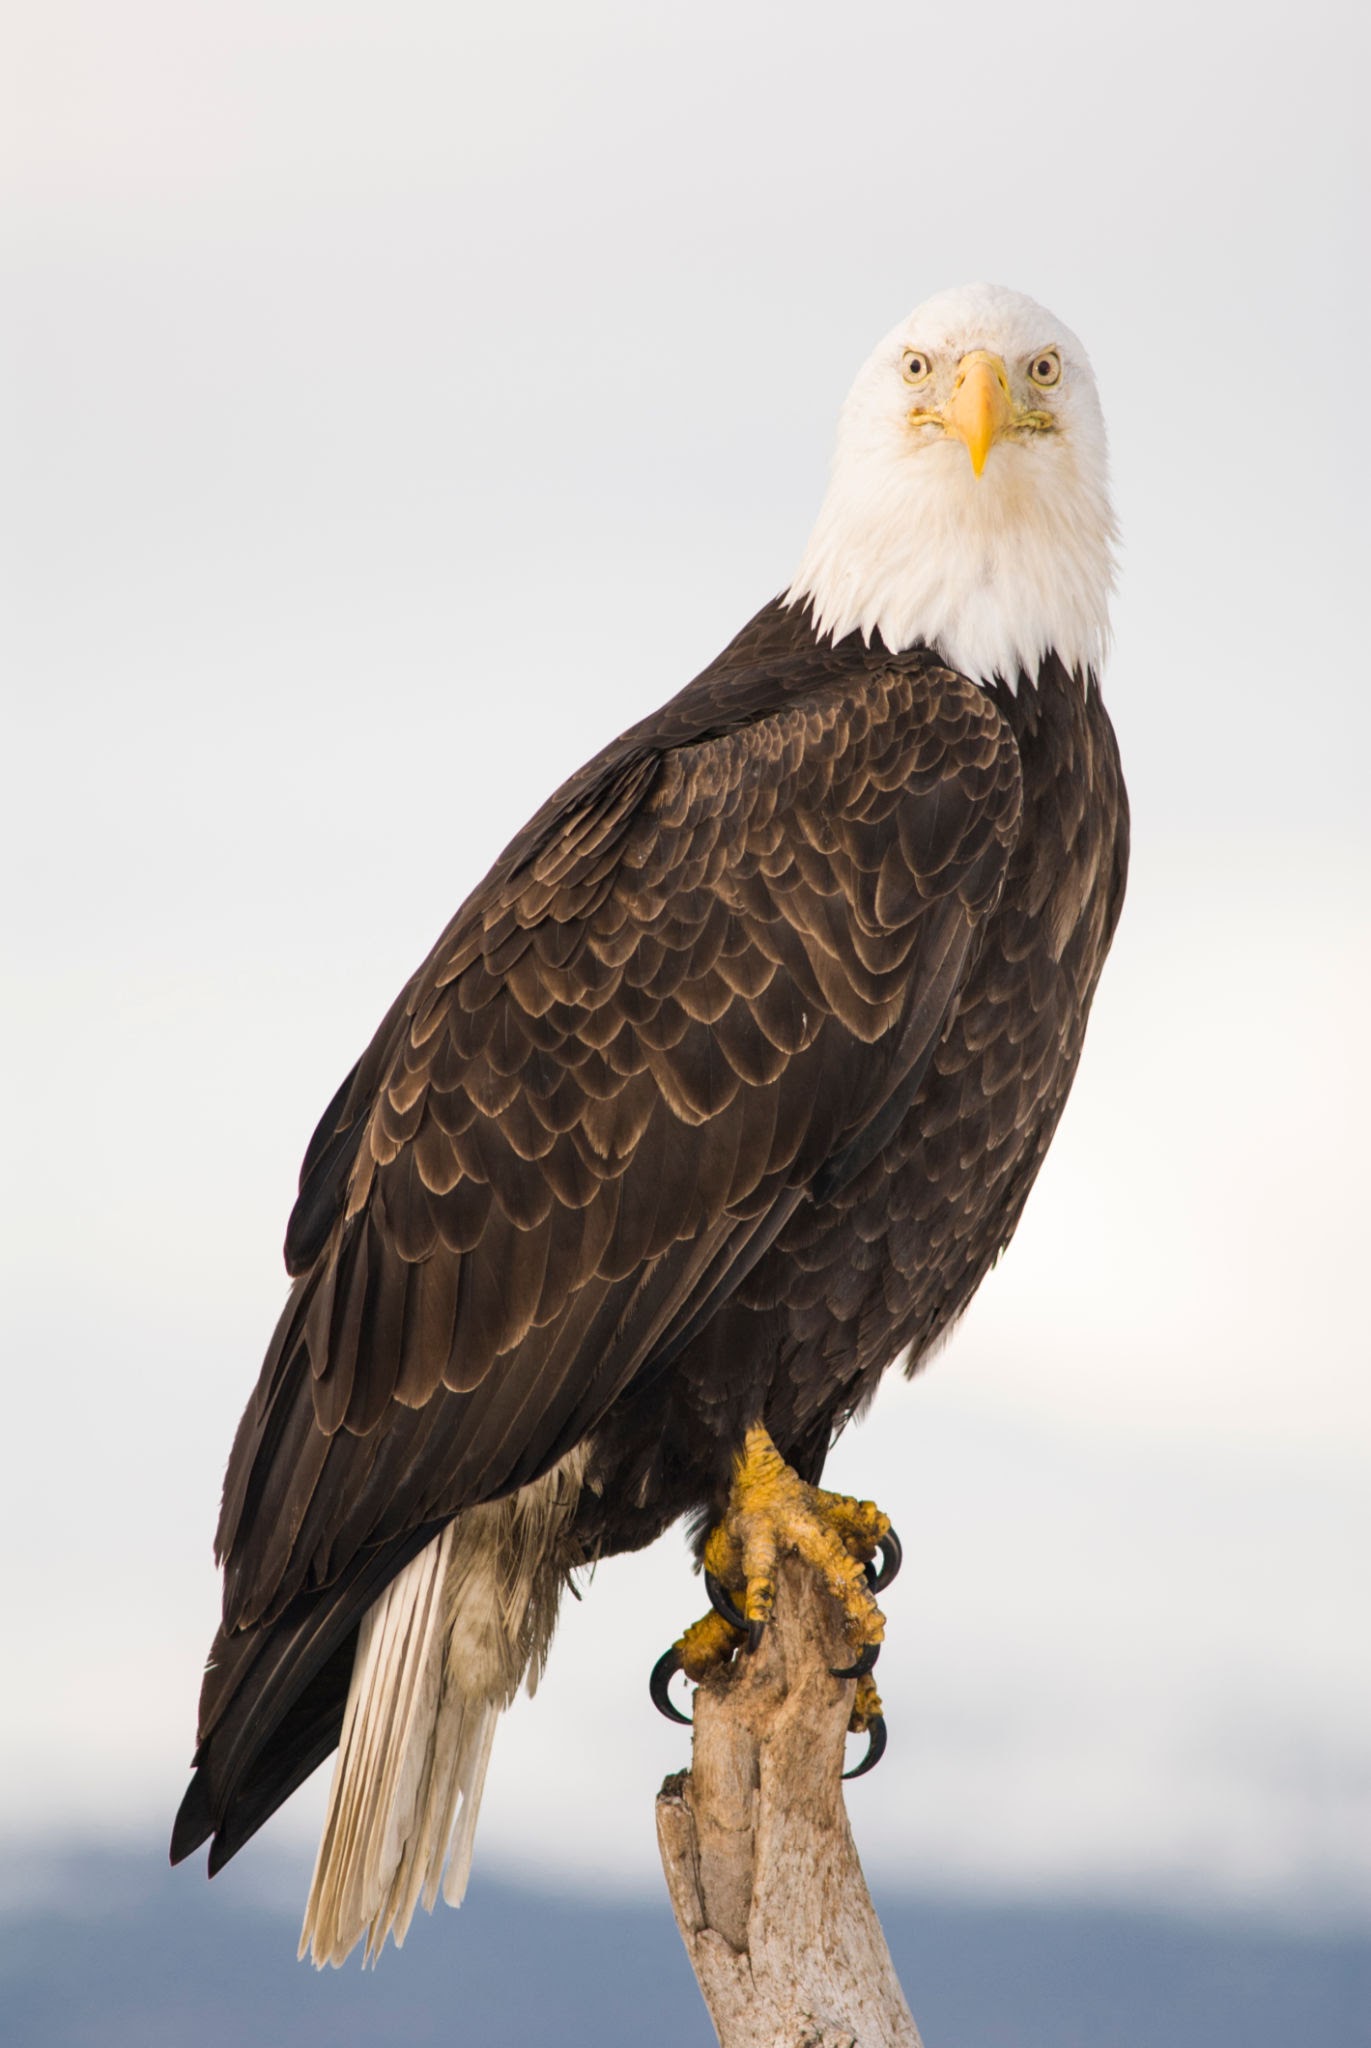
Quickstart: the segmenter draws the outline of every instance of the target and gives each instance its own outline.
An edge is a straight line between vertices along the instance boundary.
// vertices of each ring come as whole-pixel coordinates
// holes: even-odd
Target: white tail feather
[[[388,1935],[401,1946],[419,1900],[432,1911],[440,1886],[448,1903],[460,1904],[469,1876],[481,1796],[499,1714],[509,1705],[525,1672],[534,1685],[549,1647],[566,1560],[559,1545],[578,1495],[585,1453],[578,1451],[536,1482],[503,1501],[472,1509],[444,1529],[389,1585],[362,1622],[327,1813],[298,1951],[338,1966],[365,1935],[367,1961],[374,1961]]]

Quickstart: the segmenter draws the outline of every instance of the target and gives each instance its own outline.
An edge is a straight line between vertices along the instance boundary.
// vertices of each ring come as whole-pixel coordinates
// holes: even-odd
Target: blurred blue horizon
[[[11,2048],[224,2048],[258,2037],[300,2048],[358,2048],[403,2040],[415,2048],[455,2041],[510,2048],[549,2038],[566,2048],[639,2048],[646,2018],[660,2048],[702,2047],[712,2037],[660,1882],[653,1896],[611,1899],[478,1873],[462,1911],[418,1917],[403,1953],[321,1974],[293,1958],[307,1863],[269,1852],[234,1881],[235,1864],[209,1885],[140,1851],[86,1848],[42,1855],[23,1877],[11,1851],[0,1860],[0,1994]],[[1365,1927],[1314,1927],[1256,1916],[1193,1915],[1053,1896],[1018,1902],[895,1891],[872,1888],[910,2005],[928,2042],[991,2048],[1195,2048],[1241,2039],[1245,2048],[1347,2048],[1371,1996],[1371,1936]]]
[[[262,1913],[290,1934],[286,1944],[292,1957],[314,1861],[314,1843],[288,1837],[271,1824],[211,1880],[202,1849],[173,1867],[160,1830],[66,1831],[8,1838],[0,1847],[0,1920],[89,1902],[104,1889],[101,1871],[119,1870],[137,1894],[149,1890],[166,1895],[164,1882],[215,1914]],[[976,1915],[1099,1914],[1123,1922],[1212,1928],[1318,1941],[1348,1939],[1371,1946],[1371,1922],[1360,1899],[1338,1890],[1316,1890],[1259,1901],[1139,1886],[1074,1883],[1049,1873],[1017,1884],[904,1876],[863,1856],[864,1872],[881,1914],[923,1908]],[[505,1852],[479,1857],[471,1883],[501,1896],[578,1904],[592,1910],[644,1909],[673,1923],[660,1864],[587,1876],[570,1868],[540,1864],[536,1857]],[[462,1942],[463,1907],[451,1909],[440,1900],[432,1913],[417,1912],[406,1949],[384,1951],[389,1967],[403,1969],[403,1957],[425,1926],[434,1929],[425,1940]],[[863,1849],[861,1818],[848,1803],[859,1852]],[[342,1967],[342,1976],[361,1969],[359,1948]],[[651,1821],[651,1789],[644,1800]]]

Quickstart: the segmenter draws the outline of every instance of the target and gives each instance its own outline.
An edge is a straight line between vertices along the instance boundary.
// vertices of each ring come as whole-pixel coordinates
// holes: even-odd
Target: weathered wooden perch
[[[735,1670],[702,1685],[694,1695],[693,1769],[667,1778],[656,1801],[658,1837],[672,1903],[685,1946],[723,2048],[922,2048],[864,1880],[846,1814],[840,1778],[855,1681],[832,1678],[830,1669],[853,1661],[838,1609],[814,1574],[792,1559],[781,1570],[775,1614],[756,1655],[735,1658]]]

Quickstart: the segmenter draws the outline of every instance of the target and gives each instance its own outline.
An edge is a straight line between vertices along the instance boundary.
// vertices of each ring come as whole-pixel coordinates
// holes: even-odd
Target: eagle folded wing
[[[1018,752],[990,699],[930,660],[926,668],[845,678],[690,744],[610,749],[482,884],[397,1003],[311,1144],[288,1245],[299,1275],[233,1448],[217,1545],[225,1566],[225,1627],[202,1701],[201,1763],[231,1746],[235,1765],[193,1799],[197,1839],[211,1831],[258,1746],[244,1714],[264,1736],[294,1710],[315,1753],[325,1737],[300,1702],[388,1577],[452,1514],[533,1480],[587,1435],[636,1375],[661,1366],[737,1284],[799,1204],[856,1169],[908,1102],[954,1002],[981,919],[997,898],[1020,810]],[[300,1640],[300,1654],[250,1655],[240,1634],[273,1625]],[[304,1773],[277,1767],[281,1788],[253,1827]]]

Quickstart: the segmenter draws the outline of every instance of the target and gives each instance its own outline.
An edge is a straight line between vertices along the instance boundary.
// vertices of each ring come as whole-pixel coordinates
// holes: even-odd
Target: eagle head
[[[1109,500],[1106,437],[1097,386],[1085,349],[1066,325],[1027,296],[990,284],[947,290],[922,304],[881,342],[859,372],[842,412],[828,493],[787,599],[809,605],[817,633],[838,639],[855,630],[898,651],[922,642],[979,683],[1032,677],[1050,652],[1080,676],[1099,671],[1107,643],[1115,528]]]

